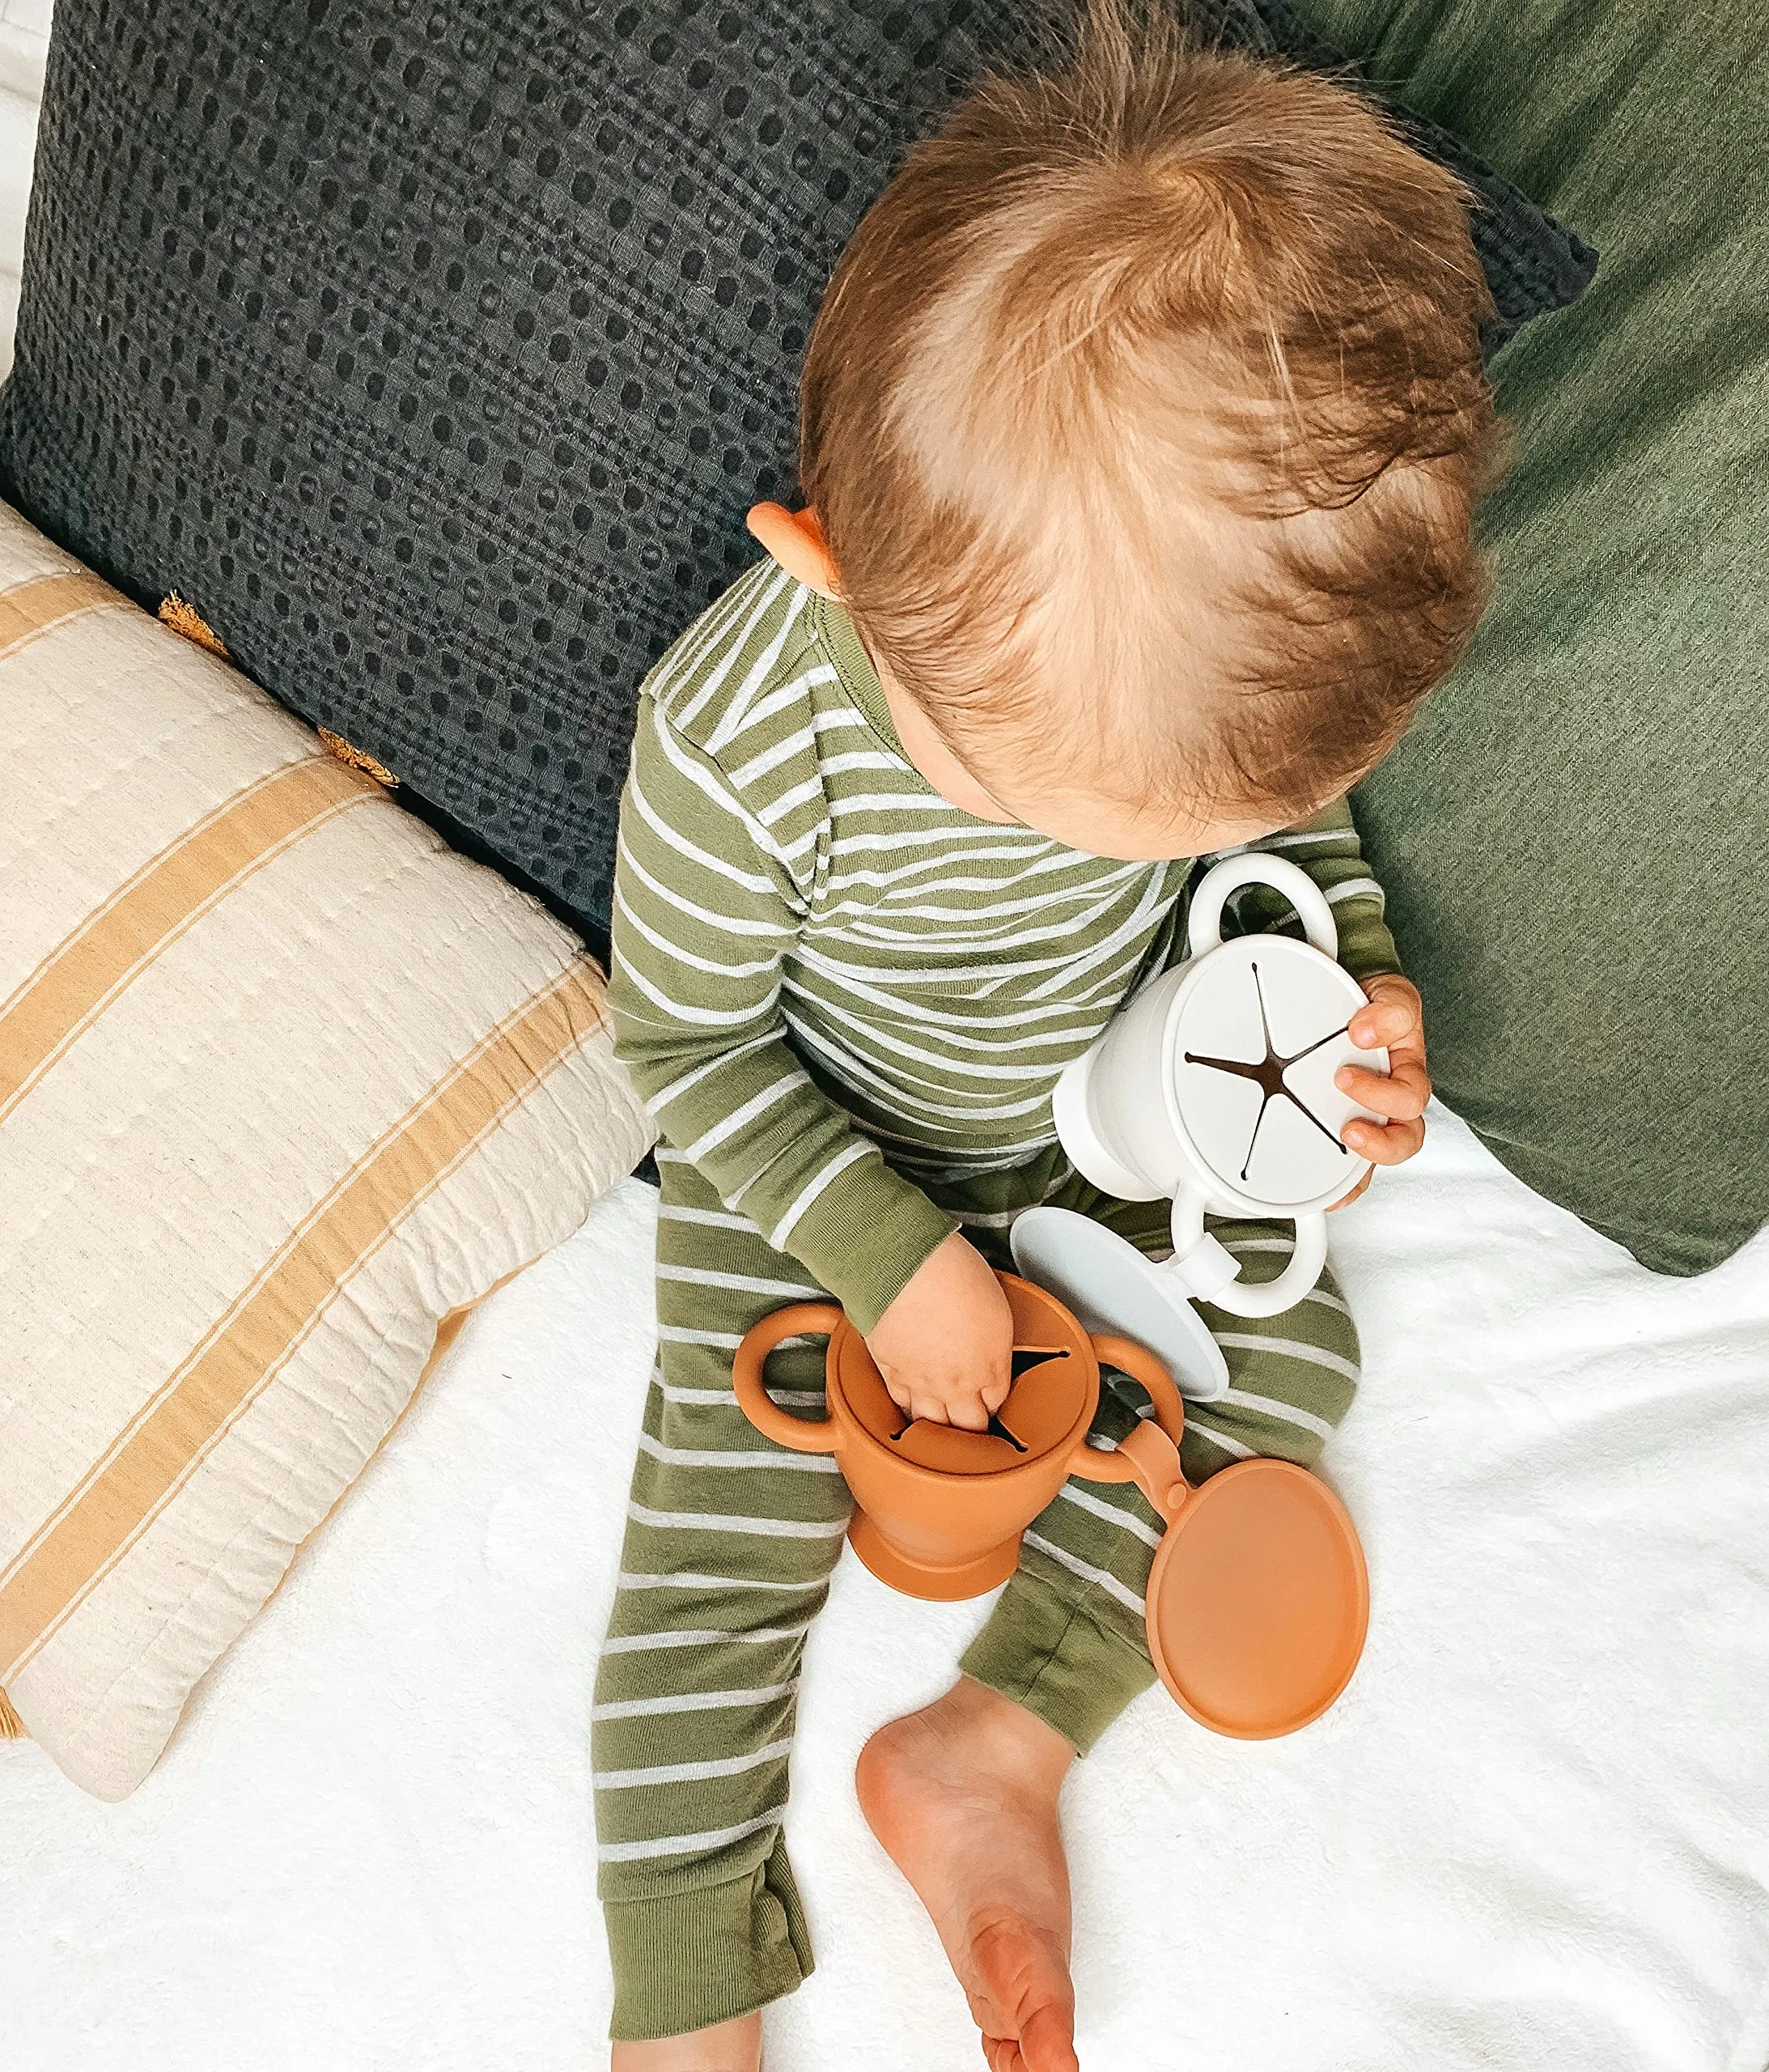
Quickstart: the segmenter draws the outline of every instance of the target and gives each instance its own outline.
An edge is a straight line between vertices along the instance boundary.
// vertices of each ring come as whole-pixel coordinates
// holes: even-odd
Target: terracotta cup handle
[[[1114,1451],[1101,1451],[1080,1441],[1070,1460],[1070,1472],[1087,1480],[1113,1484],[1136,1483],[1156,1512],[1170,1522],[1190,1494],[1180,1464],[1178,1449],[1184,1429],[1184,1399],[1164,1363],[1143,1345],[1113,1335],[1094,1334],[1090,1340],[1101,1365],[1115,1367],[1138,1381],[1149,1394],[1156,1414],[1153,1425],[1145,1420]]]
[[[766,1360],[782,1341],[792,1336],[831,1334],[842,1320],[843,1311],[834,1303],[798,1303],[776,1310],[753,1326],[738,1346],[732,1362],[733,1388],[738,1404],[753,1425],[773,1441],[793,1451],[831,1454],[836,1445],[835,1427],[827,1416],[813,1420],[798,1418],[776,1405],[767,1393],[762,1374]]]

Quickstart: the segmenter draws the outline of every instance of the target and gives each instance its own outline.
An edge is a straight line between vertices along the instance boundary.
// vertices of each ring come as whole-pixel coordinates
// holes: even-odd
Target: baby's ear
[[[748,512],[746,524],[749,530],[785,572],[829,600],[838,601],[842,594],[838,574],[814,507],[794,513],[778,503],[770,502],[757,504]]]

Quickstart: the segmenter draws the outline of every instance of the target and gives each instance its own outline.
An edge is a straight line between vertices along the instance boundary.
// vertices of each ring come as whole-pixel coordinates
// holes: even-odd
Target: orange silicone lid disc
[[[1343,1692],[1360,1656],[1368,1623],[1368,1576],[1355,1530],[1338,1498],[1318,1479],[1291,1463],[1262,1459],[1240,1463],[1201,1484],[1166,1534],[1151,1573],[1148,1599],[1148,1633],[1156,1667],[1173,1696],[1201,1724],[1236,1739],[1269,1739],[1295,1730],[1321,1714]]]

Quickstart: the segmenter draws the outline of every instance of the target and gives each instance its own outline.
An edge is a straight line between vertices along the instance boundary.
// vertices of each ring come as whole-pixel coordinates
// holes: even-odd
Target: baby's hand
[[[1344,1127],[1343,1140],[1350,1149],[1377,1166],[1394,1166],[1416,1154],[1424,1139],[1423,1112],[1432,1093],[1426,1065],[1421,998],[1415,987],[1399,974],[1386,974],[1370,979],[1364,986],[1372,1004],[1353,1017],[1347,1032],[1360,1048],[1387,1047],[1391,1067],[1387,1076],[1348,1064],[1336,1072],[1335,1083],[1340,1090],[1386,1120],[1379,1123],[1355,1118]],[[1372,1177],[1368,1173],[1337,1207],[1358,1198]]]
[[[1010,1391],[1012,1328],[1011,1310],[999,1283],[979,1253],[956,1231],[936,1246],[885,1311],[867,1340],[893,1402],[912,1417],[982,1432]]]

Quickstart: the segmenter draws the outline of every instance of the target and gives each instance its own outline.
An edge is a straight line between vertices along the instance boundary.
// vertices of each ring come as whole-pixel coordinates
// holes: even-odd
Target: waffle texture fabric
[[[742,513],[757,497],[791,495],[801,350],[834,259],[908,140],[930,130],[978,66],[1040,42],[1039,11],[1004,0],[631,1],[430,0],[363,9],[331,0],[162,0],[149,16],[118,0],[59,0],[45,96],[14,375],[0,404],[0,488],[44,529],[142,603],[185,595],[258,683],[375,758],[465,846],[521,875],[596,942],[606,923],[616,813],[639,681],[674,634],[748,563]],[[1475,233],[1507,329],[1576,295],[1589,269],[1583,248],[1428,125],[1414,136],[1479,187]],[[1269,0],[1198,0],[1201,32],[1325,66],[1338,62]]]

